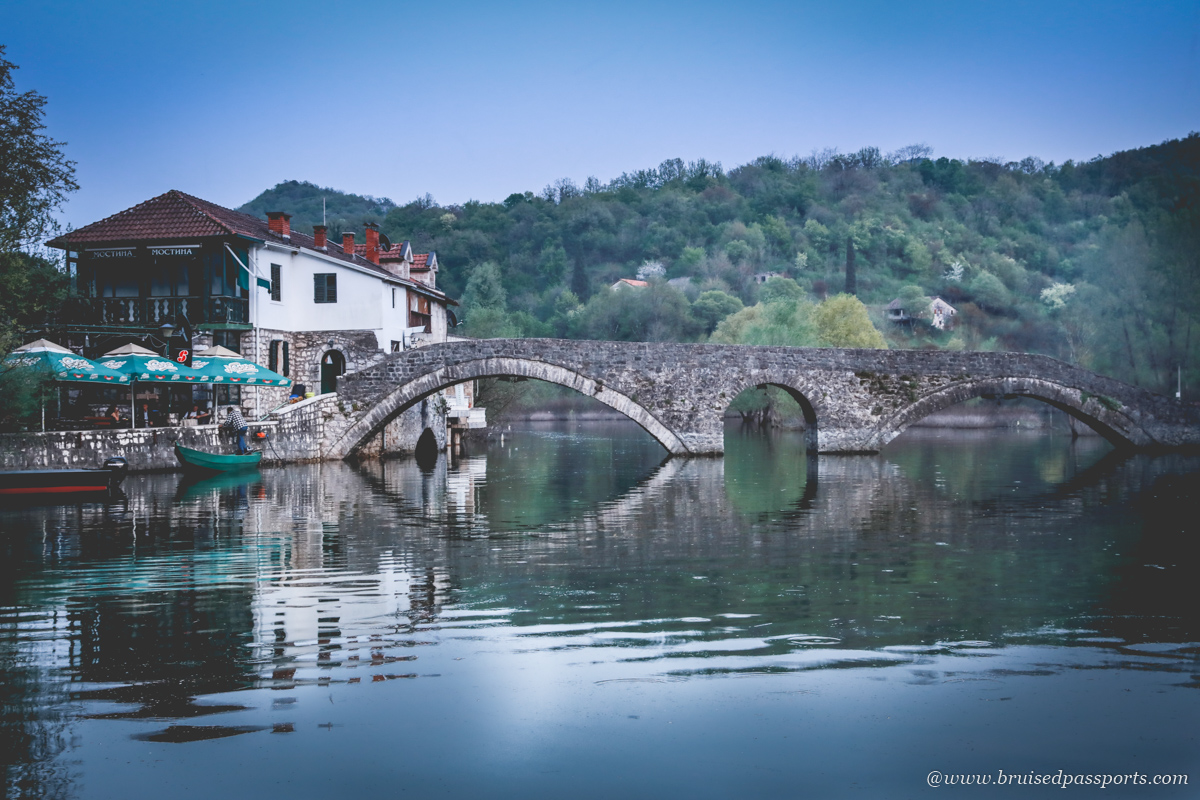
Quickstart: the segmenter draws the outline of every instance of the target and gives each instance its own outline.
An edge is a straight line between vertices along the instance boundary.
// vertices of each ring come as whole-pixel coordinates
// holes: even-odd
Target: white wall
[[[327,260],[304,251],[295,253],[272,248],[258,247],[254,254],[259,275],[270,279],[272,263],[281,265],[281,296],[278,302],[271,300],[270,291],[256,288],[255,323],[257,327],[292,332],[374,330],[381,351],[390,352],[391,341],[403,341],[403,332],[408,323],[409,292],[404,286],[388,282],[385,278],[357,270],[336,259]],[[332,273],[337,275],[337,303],[314,303],[314,274]],[[446,334],[445,307],[434,301],[432,308],[432,341],[444,341]]]
[[[270,292],[257,288],[257,325],[261,327],[292,331],[358,330],[381,328],[381,321],[378,297],[382,283],[378,278],[359,272],[333,259],[327,260],[301,252],[296,254],[269,248],[258,248],[256,254],[258,273],[269,280],[272,263],[281,265],[281,297],[279,303],[270,299]],[[337,275],[337,303],[314,303],[314,274],[332,273]]]

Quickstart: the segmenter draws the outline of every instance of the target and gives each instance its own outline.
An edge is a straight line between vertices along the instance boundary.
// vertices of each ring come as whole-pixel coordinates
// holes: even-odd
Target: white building
[[[173,190],[124,211],[61,236],[48,244],[66,251],[67,270],[75,276],[82,311],[70,334],[83,349],[103,352],[117,341],[148,337],[164,322],[176,323],[182,314],[198,334],[196,348],[209,342],[226,346],[285,375],[315,394],[334,391],[338,374],[363,368],[387,354],[423,344],[445,341],[455,303],[436,287],[437,254],[414,254],[408,242],[391,245],[374,224],[367,226],[361,243],[354,232],[342,232],[340,243],[329,242],[326,225],[314,226],[312,233],[291,230],[289,213],[270,212],[267,221]],[[271,407],[287,398],[260,395],[253,405]],[[164,397],[166,405],[190,405],[191,399]],[[251,406],[245,399],[230,396],[213,399]]]

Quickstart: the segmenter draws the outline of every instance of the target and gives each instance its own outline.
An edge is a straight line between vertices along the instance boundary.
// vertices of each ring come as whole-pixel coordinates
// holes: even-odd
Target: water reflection
[[[946,699],[1005,700],[1014,683],[1040,677],[1071,703],[1097,703],[1094,686],[1071,677],[1086,671],[1111,671],[1124,687],[1147,691],[1147,674],[1170,701],[1145,696],[1140,719],[1157,726],[1192,708],[1200,628],[1189,579],[1197,564],[1191,507],[1200,460],[1184,456],[1124,458],[1097,441],[971,433],[910,435],[879,457],[808,457],[799,438],[730,431],[725,459],[662,460],[661,448],[632,425],[598,425],[580,429],[532,428],[430,470],[410,461],[309,465],[195,482],[172,475],[131,475],[123,502],[5,510],[0,655],[6,669],[3,741],[11,779],[61,793],[80,787],[65,763],[96,757],[95,737],[70,745],[71,731],[118,725],[125,741],[164,746],[358,725],[386,737],[417,724],[437,731],[444,716],[471,728],[513,734],[513,719],[490,707],[552,709],[589,718],[608,708],[610,693],[652,691],[661,703],[711,709],[710,727],[726,697],[752,707],[766,690],[757,680],[793,680],[769,691],[839,694],[826,676],[924,687]],[[332,698],[360,688],[377,699],[342,712]],[[301,771],[314,745],[297,744],[280,758]],[[495,685],[505,698],[479,702],[480,685]],[[609,735],[582,725],[578,743]],[[404,707],[380,722],[377,703]]]

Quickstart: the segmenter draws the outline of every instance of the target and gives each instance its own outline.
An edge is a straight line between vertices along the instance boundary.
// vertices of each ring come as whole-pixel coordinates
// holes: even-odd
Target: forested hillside
[[[438,252],[441,286],[463,301],[464,332],[476,335],[548,335],[586,338],[748,342],[826,345],[875,342],[857,303],[834,295],[849,291],[866,305],[872,321],[891,347],[998,349],[1048,353],[1159,391],[1173,391],[1179,365],[1187,385],[1200,379],[1194,354],[1200,283],[1200,134],[1184,138],[1083,163],[1047,164],[1033,157],[1007,163],[936,158],[921,145],[887,155],[871,147],[849,155],[830,151],[792,160],[767,156],[727,171],[718,164],[674,160],[603,183],[591,178],[582,186],[563,179],[539,192],[512,193],[502,202],[439,206],[429,196],[386,211],[382,228],[393,241],[409,239],[417,252]],[[292,181],[243,207],[260,214],[269,205],[296,214],[295,225],[332,192]],[[941,296],[958,310],[953,330],[940,331],[929,325],[928,297]],[[906,326],[886,322],[883,307],[898,296],[918,318]],[[651,286],[614,292],[606,288],[619,278],[634,278],[641,268]],[[755,273],[779,272],[794,280],[756,284]],[[336,195],[351,210],[365,198]]]
[[[385,217],[397,205],[389,199],[350,194],[300,181],[286,181],[264,192],[237,210],[264,218],[269,211],[285,211],[292,214],[291,224],[295,229],[311,233],[313,224],[327,224],[335,239],[342,230],[360,230],[365,222],[381,223]]]

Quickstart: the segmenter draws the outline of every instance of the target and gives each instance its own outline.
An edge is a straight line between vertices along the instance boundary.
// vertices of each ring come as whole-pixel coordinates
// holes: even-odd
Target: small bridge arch
[[[783,391],[799,405],[805,422],[805,439],[807,447],[814,452],[818,441],[818,427],[824,410],[821,407],[819,390],[798,374],[756,374],[753,379],[736,385],[722,398],[727,401],[726,406],[722,411],[722,417],[729,406],[743,392],[754,389],[777,388]],[[818,398],[815,403],[811,398]]]
[[[370,410],[347,429],[340,439],[333,454],[344,458],[351,456],[375,436],[400,413],[441,390],[466,381],[494,377],[514,377],[540,380],[568,387],[599,401],[628,417],[644,429],[673,455],[687,454],[687,448],[677,435],[665,426],[646,409],[624,394],[580,373],[556,364],[521,358],[497,358],[493,357],[460,362],[435,369],[398,386],[378,399]]]

